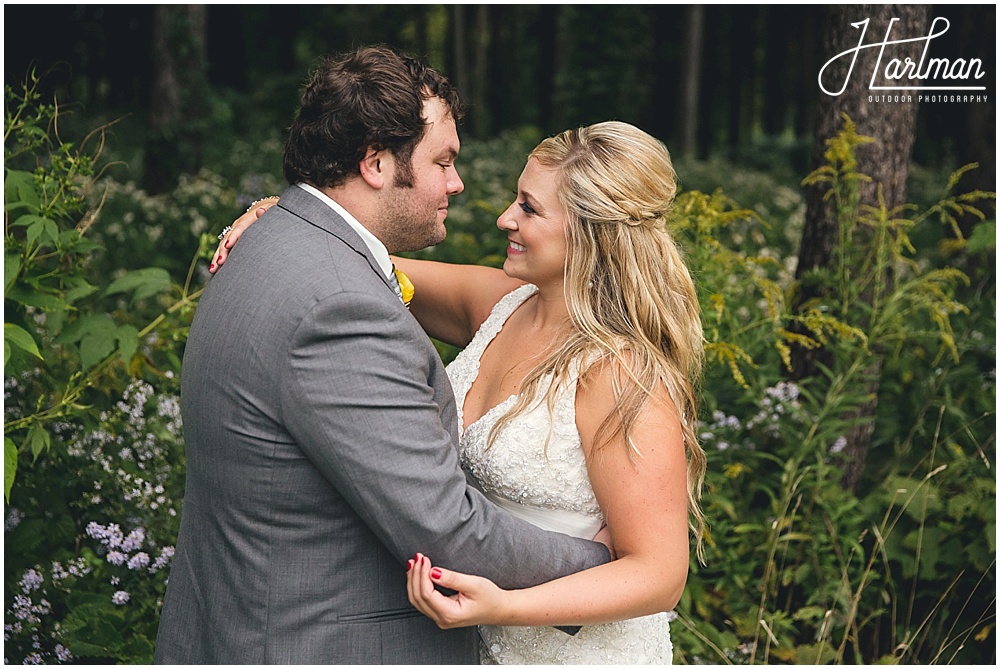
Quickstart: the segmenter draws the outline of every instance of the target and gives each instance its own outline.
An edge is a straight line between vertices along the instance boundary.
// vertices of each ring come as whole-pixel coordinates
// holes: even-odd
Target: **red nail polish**
[[[216,267],[215,263],[212,263],[210,266],[210,270],[214,270]]]
[[[216,260],[216,262],[220,262],[222,261],[222,257],[220,254]]]
[[[411,558],[411,560],[408,560],[407,570],[405,571],[409,572],[412,569],[414,562]]]
[[[430,573],[431,578],[436,580],[441,578],[442,574],[442,572],[437,568],[433,568]]]

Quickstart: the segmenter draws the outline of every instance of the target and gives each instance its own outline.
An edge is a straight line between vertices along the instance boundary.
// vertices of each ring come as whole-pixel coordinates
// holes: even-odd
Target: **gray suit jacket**
[[[475,628],[442,631],[408,604],[405,585],[405,562],[419,550],[444,567],[484,575],[506,588],[523,588],[608,561],[608,551],[599,544],[541,531],[496,509],[468,484],[458,462],[456,404],[440,358],[415,320],[399,301],[361,239],[329,206],[295,186],[281,195],[281,201],[244,234],[222,271],[212,279],[201,299],[185,350],[181,392],[188,473],[181,526],[160,623],[155,656],[157,663],[388,663],[395,664],[476,663]]]

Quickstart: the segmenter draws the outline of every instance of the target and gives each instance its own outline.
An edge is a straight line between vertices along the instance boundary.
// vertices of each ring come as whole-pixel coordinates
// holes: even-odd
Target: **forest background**
[[[683,186],[670,223],[688,256],[701,296],[707,351],[699,434],[710,459],[703,502],[709,523],[705,564],[695,562],[672,634],[678,663],[995,663],[995,359],[995,6],[335,5],[6,5],[5,18],[5,393],[5,661],[149,663],[183,497],[184,453],[178,394],[184,342],[218,232],[258,197],[281,192],[281,149],[306,73],[324,55],[381,42],[424,57],[456,82],[468,106],[459,167],[467,189],[452,205],[446,243],[417,255],[455,262],[501,263],[504,243],[493,223],[507,203],[526,155],[538,140],[563,128],[615,118],[633,123],[667,142]],[[900,35],[923,36],[950,23],[929,49],[937,58],[981,59],[983,89],[973,101],[888,102],[872,100],[873,48],[861,54],[853,76],[833,66],[831,80],[850,83],[839,97],[822,94],[817,79],[824,62],[859,43],[855,21],[871,20],[864,43],[877,42],[895,17]]]

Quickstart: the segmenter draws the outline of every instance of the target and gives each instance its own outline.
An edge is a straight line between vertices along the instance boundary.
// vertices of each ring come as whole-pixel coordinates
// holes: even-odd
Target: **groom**
[[[187,454],[187,484],[181,527],[160,623],[155,659],[159,663],[433,664],[477,662],[476,628],[442,631],[408,604],[404,565],[419,550],[444,567],[484,575],[505,588],[523,588],[608,561],[608,550],[600,544],[538,530],[493,507],[466,480],[458,462],[456,404],[438,353],[398,297],[389,255],[442,242],[449,197],[464,189],[453,164],[460,148],[455,124],[461,112],[456,92],[440,73],[384,48],[368,48],[320,66],[308,84],[286,145],[283,171],[292,187],[243,237],[222,271],[208,285],[194,318],[184,358],[182,404]]]

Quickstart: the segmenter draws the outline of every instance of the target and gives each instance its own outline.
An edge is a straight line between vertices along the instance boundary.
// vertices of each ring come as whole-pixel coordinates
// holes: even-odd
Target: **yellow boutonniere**
[[[413,297],[415,290],[414,286],[405,273],[395,268],[393,268],[394,273],[399,284],[404,304],[408,307],[409,304]]]

